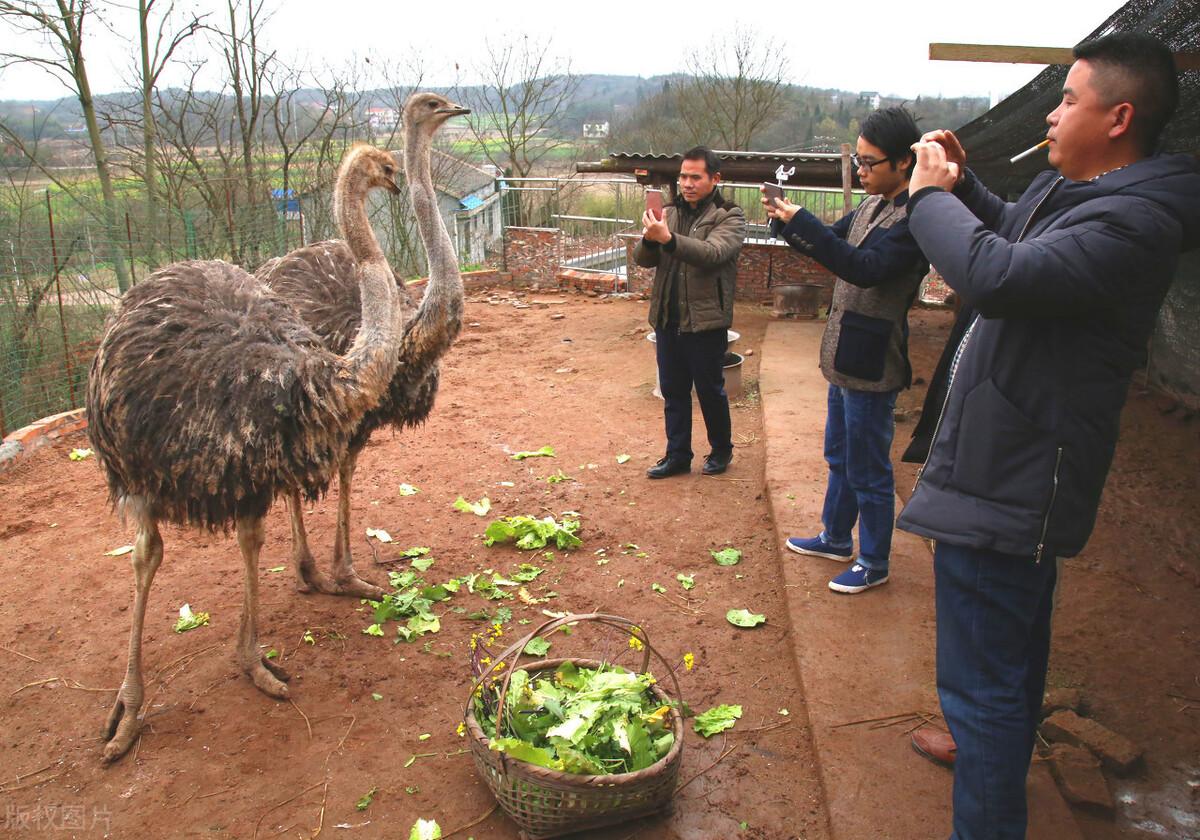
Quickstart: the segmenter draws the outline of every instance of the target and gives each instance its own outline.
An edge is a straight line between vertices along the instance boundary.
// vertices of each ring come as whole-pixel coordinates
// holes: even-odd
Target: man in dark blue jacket
[[[805,209],[783,200],[763,199],[775,234],[837,275],[820,353],[820,367],[829,383],[824,452],[829,468],[822,518],[823,531],[813,537],[789,537],[785,546],[796,553],[849,562],[849,567],[828,582],[833,591],[852,595],[887,582],[895,514],[894,481],[889,452],[894,432],[893,413],[898,391],[911,385],[911,371],[907,354],[907,315],[928,265],[908,231],[906,213],[908,179],[915,161],[911,147],[921,136],[911,114],[899,106],[874,111],[863,123],[853,159],[867,197],[852,213],[828,227]],[[857,555],[851,538],[857,521],[859,540]]]
[[[945,398],[928,459],[898,526],[935,540],[938,686],[942,709],[956,744],[953,840],[1007,840],[1026,836],[1025,784],[1047,672],[1056,559],[1079,554],[1091,532],[1118,436],[1119,421],[1132,373],[1146,362],[1146,347],[1181,252],[1200,245],[1200,171],[1194,157],[1153,155],[1179,95],[1172,53],[1149,36],[1120,33],[1079,45],[1057,108],[1048,116],[1049,162],[1059,171],[1042,173],[1014,205],[992,195],[965,167],[965,153],[952,132],[930,132],[919,143],[909,205],[910,231],[932,264],[976,312],[952,358]]]

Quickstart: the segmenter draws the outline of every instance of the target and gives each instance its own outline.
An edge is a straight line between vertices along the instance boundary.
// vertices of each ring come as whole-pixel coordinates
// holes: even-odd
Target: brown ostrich
[[[362,418],[339,469],[339,503],[332,569],[329,575],[317,569],[307,542],[299,491],[293,491],[290,501],[293,541],[293,562],[299,590],[380,599],[385,590],[360,578],[352,566],[350,527],[350,502],[353,477],[359,455],[373,431],[385,425],[401,428],[422,423],[431,411],[437,391],[439,361],[460,332],[463,303],[463,290],[454,249],[437,208],[430,168],[430,136],[410,129],[406,134],[405,165],[416,220],[429,260],[429,283],[419,307],[405,325],[394,376],[380,403]],[[278,293],[336,354],[344,351],[359,325],[360,311],[355,274],[361,255],[348,231],[369,228],[364,208],[339,193],[335,198],[340,223],[348,241],[330,240],[304,247],[261,267],[256,276]],[[415,94],[405,106],[405,121],[431,109],[444,106],[444,100],[429,94]],[[407,306],[411,306],[411,298],[401,284],[400,293]]]
[[[398,360],[405,314],[392,273],[369,229],[343,232],[360,252],[356,276],[361,304],[361,326],[343,354],[333,353],[283,300],[240,268],[218,261],[174,263],[125,294],[96,354],[88,383],[89,436],[105,470],[112,501],[137,526],[132,562],[136,580],[127,672],[105,726],[104,760],[112,761],[124,754],[139,736],[142,700],[141,637],[150,585],[163,556],[160,521],[226,531],[235,528],[244,563],[245,593],[235,658],[261,691],[278,699],[287,698],[286,672],[260,654],[257,643],[257,564],[264,538],[264,517],[277,494],[295,492],[314,499],[324,493],[363,419],[387,392]],[[338,178],[341,195],[363,195],[373,187],[398,192],[393,155],[366,146],[353,149],[342,163]],[[443,101],[441,106],[424,109],[409,126],[427,137],[460,109]]]

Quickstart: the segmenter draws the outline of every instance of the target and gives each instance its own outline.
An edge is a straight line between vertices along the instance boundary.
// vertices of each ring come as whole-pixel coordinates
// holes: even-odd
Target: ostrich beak
[[[452,103],[447,106],[437,109],[436,113],[451,116],[471,114],[471,109]]]

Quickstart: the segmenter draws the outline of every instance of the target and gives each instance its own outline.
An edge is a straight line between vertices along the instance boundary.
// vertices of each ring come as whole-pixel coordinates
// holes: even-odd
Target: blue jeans
[[[1027,818],[1025,787],[1043,696],[1049,656],[1051,615],[1057,575],[1057,561],[1049,556],[1036,563],[1033,556],[1016,556],[938,543],[934,555],[937,627],[937,684],[942,710],[957,748],[954,771],[952,840],[1024,840]]]
[[[849,547],[852,543],[852,531],[857,520],[859,529],[859,563],[872,571],[887,572],[894,522],[894,482],[890,453],[894,430],[894,410],[897,392],[871,392],[852,390],[829,385],[825,435],[825,458],[830,468],[822,516],[824,539],[835,547]]]
[[[727,349],[727,330],[723,328],[692,333],[683,333],[670,329],[656,329],[656,353],[661,391],[664,399],[664,416],[667,441],[666,455],[673,460],[691,462],[692,410],[691,392],[694,386],[705,424],[711,453],[721,456],[729,455],[733,450],[729,401],[724,388],[723,362]]]

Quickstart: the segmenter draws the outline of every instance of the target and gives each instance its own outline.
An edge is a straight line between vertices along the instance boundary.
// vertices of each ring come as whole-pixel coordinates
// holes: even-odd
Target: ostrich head
[[[389,193],[397,194],[401,191],[396,179],[400,168],[393,153],[364,144],[358,144],[347,153],[339,170],[338,183],[353,181],[363,194],[372,189],[379,188],[386,189]]]
[[[471,113],[469,109],[454,103],[442,96],[432,93],[415,93],[407,100],[403,112],[403,121],[407,130],[420,132],[429,137],[451,117]]]

